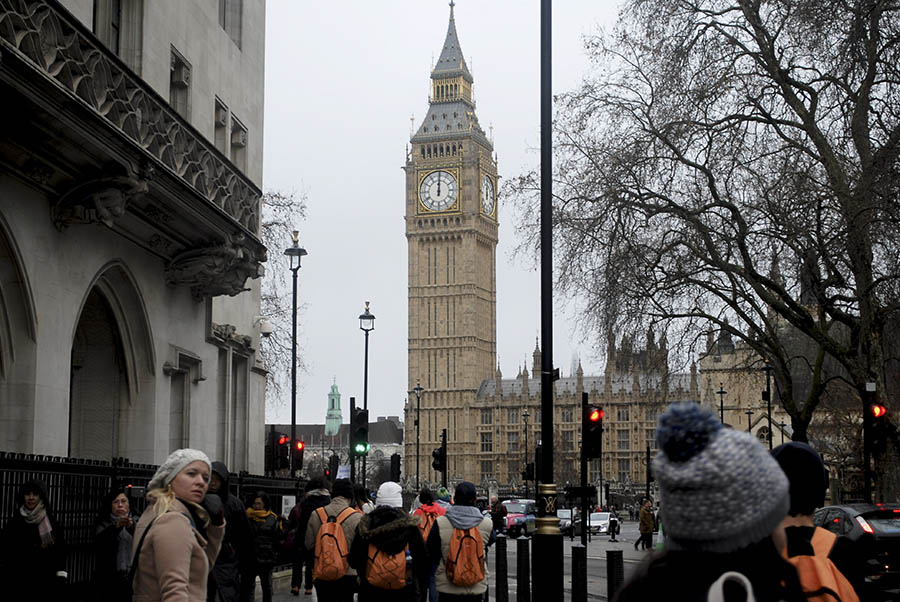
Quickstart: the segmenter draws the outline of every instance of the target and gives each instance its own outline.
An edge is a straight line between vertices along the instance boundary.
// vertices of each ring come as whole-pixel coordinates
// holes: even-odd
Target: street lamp
[[[750,408],[749,408],[744,412],[748,417],[748,433],[751,433],[751,416],[756,412]]]
[[[363,405],[363,409],[367,411],[367,392],[368,370],[368,350],[369,334],[374,328],[375,316],[369,312],[369,301],[365,301],[365,312],[359,316],[360,328],[365,334],[364,378]],[[362,480],[363,487],[366,483],[366,473],[367,455],[363,455]]]
[[[724,383],[720,382],[720,389],[716,392],[720,397],[720,422],[724,425],[724,395],[728,392],[723,389],[723,384]]]
[[[414,386],[413,393],[415,394],[417,402],[415,423],[416,429],[416,490],[418,493],[420,487],[419,480],[420,447],[420,399],[423,389],[418,380],[415,388]]]
[[[780,421],[781,439],[781,443],[784,444],[784,430],[786,426],[786,423],[782,421],[781,423]]]
[[[284,255],[289,256],[289,268],[292,273],[292,284],[293,288],[292,303],[292,330],[291,353],[291,417],[290,450],[294,449],[296,438],[296,372],[297,360],[296,356],[297,342],[297,285],[298,271],[301,266],[301,258],[308,254],[306,250],[298,245],[299,231],[293,230],[292,235],[293,244],[284,251]],[[295,478],[294,453],[290,455],[290,472],[291,478]]]
[[[524,460],[525,478],[523,481],[525,485],[525,499],[528,499],[528,483],[527,479],[528,461],[528,419],[530,415],[526,406],[522,415],[524,422]]]

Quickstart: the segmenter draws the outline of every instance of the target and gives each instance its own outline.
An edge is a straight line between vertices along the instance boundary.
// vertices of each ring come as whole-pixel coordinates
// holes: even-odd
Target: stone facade
[[[263,471],[264,373],[257,368],[255,317],[259,312],[259,280],[267,253],[259,238],[265,4],[227,0],[186,3],[95,0],[0,0],[0,89],[8,114],[16,116],[0,137],[0,317],[0,450],[101,459],[122,456],[138,462],[158,463],[176,446],[198,447],[236,470]]]

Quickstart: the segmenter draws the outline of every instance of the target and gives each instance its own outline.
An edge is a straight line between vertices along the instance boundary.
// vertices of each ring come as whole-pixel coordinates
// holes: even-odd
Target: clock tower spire
[[[442,428],[448,429],[448,477],[477,478],[476,458],[481,449],[475,442],[475,396],[483,381],[493,377],[496,361],[496,247],[498,239],[497,170],[492,144],[478,121],[473,93],[474,80],[460,47],[452,1],[449,22],[441,53],[431,72],[431,89],[427,113],[410,140],[411,151],[404,167],[406,174],[405,224],[408,243],[408,318],[409,322],[408,383],[411,391],[419,381],[425,390],[421,398],[420,435],[426,450],[438,445]],[[406,459],[415,458],[415,430],[407,431]],[[427,480],[436,482],[428,461],[418,457],[419,470]]]

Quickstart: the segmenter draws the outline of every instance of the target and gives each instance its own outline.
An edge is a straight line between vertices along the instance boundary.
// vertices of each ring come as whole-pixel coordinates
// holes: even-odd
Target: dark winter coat
[[[22,486],[16,494],[14,514],[6,524],[0,534],[0,581],[4,600],[60,600],[65,581],[65,548],[63,536],[59,523],[55,520],[46,493],[46,487],[41,481],[32,481]],[[24,491],[31,488],[38,490],[52,528],[53,544],[42,548],[38,524],[28,524],[18,511],[24,505]]]
[[[419,593],[427,589],[430,572],[430,564],[427,557],[425,546],[418,527],[420,517],[410,516],[401,509],[387,506],[378,506],[370,513],[362,517],[351,546],[349,560],[350,566],[358,572],[360,583],[359,598],[360,602],[385,600],[388,595],[392,601],[413,601],[418,599]],[[401,590],[386,591],[369,585],[366,574],[369,544],[373,544],[379,550],[387,554],[395,554],[403,550],[408,544],[412,563],[411,583]]]
[[[130,515],[131,521],[130,526],[118,526],[116,521],[108,512],[105,517],[101,518],[98,522],[95,529],[94,546],[96,562],[93,580],[95,595],[97,600],[117,601],[131,599],[131,585],[127,579],[127,569],[121,572],[117,565],[120,542],[120,535],[124,530],[132,536],[132,545],[135,528],[140,517],[135,515]],[[129,547],[129,560],[130,556],[131,547]]]
[[[313,489],[305,494],[303,498],[293,507],[289,515],[287,527],[292,544],[290,552],[300,557],[311,556],[313,550],[306,550],[304,542],[310,516],[315,512],[317,508],[326,506],[331,503],[331,497],[327,489]]]
[[[226,525],[224,539],[214,567],[210,573],[207,598],[209,602],[238,602],[240,593],[240,576],[243,570],[250,570],[255,560],[255,553],[253,547],[253,539],[243,503],[229,491],[229,473],[225,464],[217,461],[212,463],[212,469],[224,482],[217,493],[224,505]]]
[[[272,511],[256,511],[248,508],[247,514],[256,552],[255,562],[260,565],[274,565],[278,558],[278,553],[283,536],[282,524],[281,519]]]

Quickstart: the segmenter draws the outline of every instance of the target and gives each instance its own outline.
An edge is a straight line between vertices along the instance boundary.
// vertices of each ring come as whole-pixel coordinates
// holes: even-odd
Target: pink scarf
[[[41,541],[41,546],[45,548],[53,544],[54,541],[52,533],[52,528],[48,517],[44,507],[43,502],[38,502],[34,509],[29,511],[23,505],[19,510],[26,523],[31,524],[38,524],[38,528]]]

